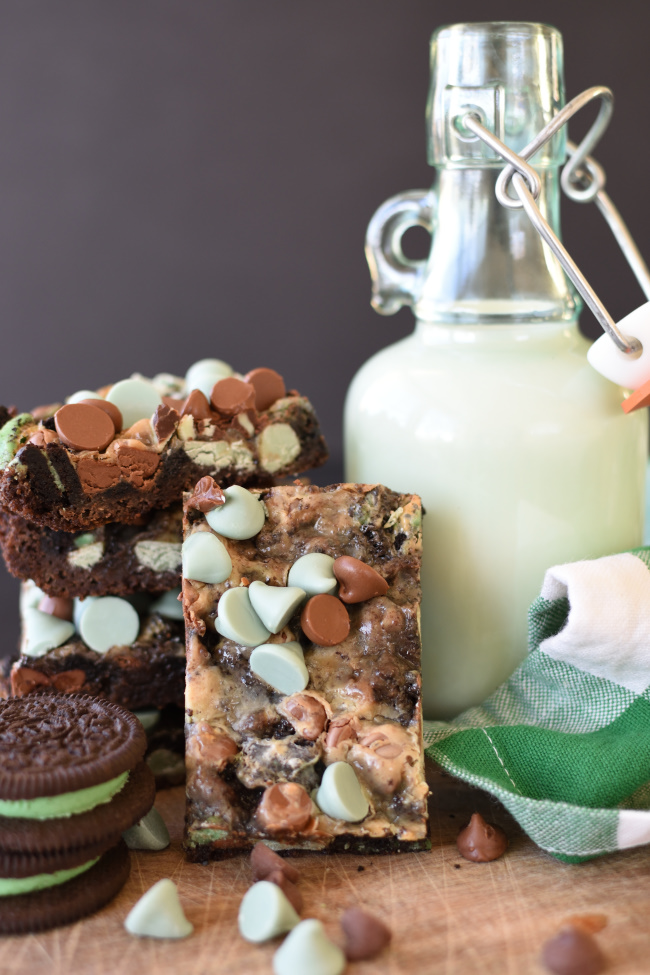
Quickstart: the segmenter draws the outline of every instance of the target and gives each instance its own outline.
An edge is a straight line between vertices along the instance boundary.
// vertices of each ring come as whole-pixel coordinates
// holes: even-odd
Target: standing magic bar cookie
[[[142,818],[153,805],[155,788],[152,774],[142,761],[147,740],[139,721],[125,709],[87,696],[62,697],[48,692],[25,699],[11,699],[0,703],[0,747],[3,759],[0,768],[0,933],[39,931],[73,921],[99,909],[119,891],[129,875],[129,858],[120,834]]]
[[[187,807],[185,845],[189,859],[203,861],[250,848],[261,838],[273,848],[362,852],[420,849],[428,846],[426,787],[423,768],[419,626],[421,538],[421,504],[417,496],[398,494],[380,485],[339,484],[324,488],[295,485],[256,490],[231,487],[222,495],[205,477],[184,504],[183,589],[187,647],[186,722]]]
[[[204,360],[192,366],[184,379],[163,373],[149,381],[137,375],[94,392],[85,390],[75,394],[62,406],[43,407],[14,417],[0,407],[0,505],[36,525],[60,531],[86,531],[109,522],[136,523],[142,514],[177,503],[184,491],[203,475],[216,475],[223,484],[262,484],[321,465],[328,456],[312,404],[293,390],[286,391],[283,378],[270,369],[254,369],[243,378],[219,360]]]

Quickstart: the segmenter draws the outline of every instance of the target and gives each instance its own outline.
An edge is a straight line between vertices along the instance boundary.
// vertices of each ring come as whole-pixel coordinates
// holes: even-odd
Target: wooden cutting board
[[[431,808],[432,848],[431,852],[380,856],[307,855],[297,860],[305,902],[304,916],[321,918],[333,939],[338,939],[337,918],[351,904],[365,905],[387,921],[394,933],[392,946],[373,961],[348,965],[348,974],[466,975],[520,975],[543,972],[537,961],[542,943],[573,913],[605,913],[609,923],[597,937],[609,960],[608,972],[633,975],[650,971],[650,849],[640,849],[576,866],[563,864],[540,852],[492,798],[431,768],[429,778],[433,792]],[[246,857],[202,866],[185,862],[182,852],[183,790],[159,792],[156,804],[169,826],[173,844],[165,852],[132,854],[132,875],[120,895],[96,916],[49,933],[0,939],[0,972],[4,975],[44,973],[59,975],[252,975],[272,973],[271,959],[278,942],[262,946],[250,946],[239,937],[236,921],[239,902],[251,879]],[[176,881],[186,913],[196,930],[185,941],[159,941],[133,938],[123,928],[123,919],[140,895],[162,876]],[[502,859],[488,864],[473,864],[461,858],[455,846],[456,833],[475,810],[505,827],[512,843]]]

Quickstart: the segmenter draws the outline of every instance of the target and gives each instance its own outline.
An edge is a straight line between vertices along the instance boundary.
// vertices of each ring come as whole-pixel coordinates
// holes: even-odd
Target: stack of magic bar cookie
[[[22,579],[20,652],[4,666],[3,695],[23,696],[42,688],[100,696],[138,712],[146,724],[157,722],[159,713],[183,708],[185,660],[183,612],[178,599],[181,581],[182,493],[208,474],[225,486],[234,484],[260,487],[320,465],[328,456],[311,403],[293,390],[287,391],[281,375],[263,367],[242,376],[217,359],[195,362],[183,379],[164,373],[151,380],[137,375],[96,391],[83,390],[56,404],[18,415],[0,407],[0,543],[8,571]]]
[[[80,692],[103,697],[137,712],[145,727],[155,725],[162,710],[184,707],[187,775],[186,851],[192,860],[205,861],[249,848],[262,839],[275,849],[373,852],[420,849],[428,845],[427,790],[423,767],[419,621],[422,506],[418,497],[376,485],[342,484],[321,488],[281,480],[320,465],[328,455],[311,405],[272,370],[261,367],[241,377],[219,360],[201,360],[182,379],[165,374],[149,380],[137,375],[95,392],[84,390],[58,405],[0,419],[0,542],[9,571],[23,579],[21,652],[5,673],[5,694],[23,697],[44,688],[60,693]]]

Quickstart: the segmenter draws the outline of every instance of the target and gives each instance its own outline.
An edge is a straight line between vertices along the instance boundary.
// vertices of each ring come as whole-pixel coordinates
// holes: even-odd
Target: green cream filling
[[[33,418],[30,414],[24,413],[13,418],[9,421],[1,428],[0,437],[0,467],[5,467],[11,462],[16,452],[22,444],[20,441],[20,434],[23,427],[35,423]]]
[[[26,894],[62,884],[88,870],[98,861],[98,857],[79,866],[54,872],[35,875],[22,878],[0,878],[0,897]]]
[[[125,786],[129,773],[128,771],[104,783],[76,791],[53,796],[14,800],[0,800],[0,816],[41,820],[74,816],[87,811],[107,802]]]

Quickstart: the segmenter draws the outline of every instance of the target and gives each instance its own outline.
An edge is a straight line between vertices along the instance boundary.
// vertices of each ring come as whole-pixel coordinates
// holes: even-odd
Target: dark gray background
[[[646,257],[650,252],[650,199],[644,184],[648,174],[648,15],[646,3],[569,3],[565,0],[437,3],[427,0],[105,0],[20,0],[0,3],[0,316],[3,331],[0,402],[26,408],[139,372],[181,372],[200,357],[221,357],[243,372],[260,364],[274,367],[315,402],[333,457],[320,482],[341,478],[341,418],[344,393],[355,370],[372,353],[413,328],[408,310],[384,320],[369,307],[369,279],[363,253],[365,227],[378,204],[398,191],[430,185],[433,175],[425,159],[424,114],[428,80],[428,41],[433,28],[447,22],[494,19],[545,20],[564,31],[568,97],[597,82],[613,87],[617,100],[613,122],[596,154],[608,172],[608,186]],[[563,201],[564,241],[616,318],[633,309],[644,298],[596,210]],[[0,579],[4,653],[17,642],[16,586],[5,573]],[[588,109],[571,133],[580,136],[596,112]],[[585,312],[582,327],[594,336],[599,329]]]

